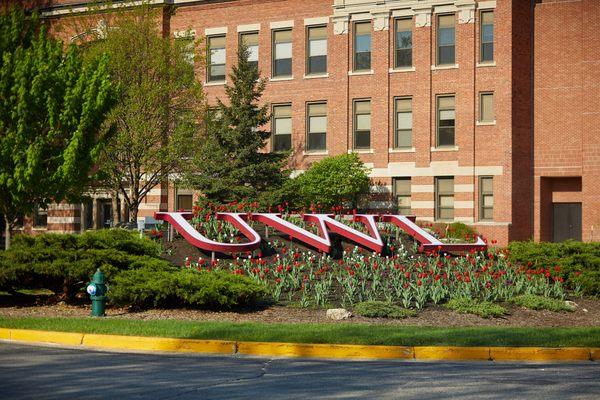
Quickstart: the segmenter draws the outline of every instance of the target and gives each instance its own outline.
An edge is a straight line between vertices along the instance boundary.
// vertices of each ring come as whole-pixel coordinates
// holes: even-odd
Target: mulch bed
[[[518,307],[508,307],[509,315],[499,318],[486,319],[474,315],[462,314],[440,307],[430,306],[419,312],[417,316],[401,320],[395,320],[355,316],[345,321],[334,321],[327,318],[324,309],[302,309],[293,307],[273,306],[264,309],[233,312],[224,312],[184,309],[168,310],[156,309],[137,311],[119,308],[109,308],[106,313],[110,318],[148,320],[161,320],[170,319],[196,321],[219,321],[275,323],[339,323],[344,322],[364,324],[379,324],[454,327],[492,326],[503,327],[589,327],[600,326],[600,299],[575,299],[578,306],[575,312],[553,312],[544,310],[536,311]],[[0,317],[86,317],[90,315],[90,305],[69,305],[62,303],[47,305],[33,305],[19,306],[12,304],[2,304],[0,299]]]

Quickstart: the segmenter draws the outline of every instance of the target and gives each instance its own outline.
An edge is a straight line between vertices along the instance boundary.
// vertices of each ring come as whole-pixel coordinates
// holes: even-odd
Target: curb
[[[173,352],[285,357],[348,359],[381,359],[468,361],[511,361],[548,362],[600,361],[600,348],[588,348],[500,347],[419,346],[396,346],[294,343],[183,339],[171,338],[92,334],[0,328],[0,341],[65,345],[93,349],[98,349]]]

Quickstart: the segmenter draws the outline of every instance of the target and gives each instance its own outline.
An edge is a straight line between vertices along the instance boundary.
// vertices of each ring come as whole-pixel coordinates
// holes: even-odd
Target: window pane
[[[370,52],[371,50],[371,35],[370,34],[368,35],[357,36],[356,39],[356,46],[355,51],[358,52]]]
[[[484,195],[483,198],[483,206],[486,207],[493,207],[494,203],[493,199],[493,195]]]
[[[408,67],[412,66],[412,49],[401,49],[396,51],[396,67]]]
[[[360,130],[370,130],[371,128],[371,118],[370,114],[360,114],[356,116],[357,129]]]
[[[438,146],[452,146],[455,144],[454,135],[454,128],[439,128]]]
[[[191,210],[193,207],[192,195],[178,195],[177,198],[177,209],[180,210]]]
[[[364,52],[362,53],[356,53],[355,58],[355,69],[358,70],[369,70],[371,67],[371,53],[369,52]]]
[[[217,36],[213,37],[209,37],[209,47],[212,48],[224,48],[226,44],[226,37],[224,36]]]
[[[495,119],[494,115],[493,100],[493,94],[489,93],[484,93],[486,94],[481,94],[481,109],[480,120],[483,122],[491,122]]]
[[[483,43],[482,46],[481,53],[482,61],[493,61],[493,57],[494,47],[493,43]]]
[[[454,209],[452,208],[448,209],[440,209],[439,212],[439,219],[448,220],[452,220],[454,217]]]
[[[449,194],[454,193],[454,179],[452,178],[437,178],[437,188],[439,193],[442,194]]]
[[[440,206],[442,207],[449,208],[454,206],[454,196],[440,196]]]
[[[216,80],[225,80],[225,66],[223,65],[211,65],[209,69],[209,80],[213,81]]]
[[[438,17],[439,27],[442,28],[449,28],[454,27],[455,23],[455,18],[454,14],[451,14],[447,15],[441,15]]]
[[[481,186],[482,184],[481,191],[484,193],[492,193],[493,191],[493,179],[491,178],[481,178]]]
[[[313,57],[309,57],[309,74],[319,73],[323,73],[327,72],[327,56],[317,56]]]
[[[482,41],[485,42],[493,42],[493,25],[483,25],[482,28]]]
[[[308,138],[308,150],[325,150],[326,148],[326,133],[309,133]]]
[[[400,130],[408,130],[412,129],[412,112],[402,112],[397,114],[397,129]]]
[[[445,46],[454,45],[455,43],[455,32],[454,28],[441,28],[439,31],[438,44],[441,46]]]
[[[447,108],[453,109],[455,104],[455,100],[454,96],[446,96],[442,97],[438,97],[438,105],[440,109],[449,109]]]
[[[310,40],[317,39],[326,39],[327,37],[327,29],[326,25],[321,27],[312,27],[308,29],[309,34],[309,38]]]
[[[483,219],[489,220],[493,220],[493,209],[491,208],[485,208],[483,209],[483,213],[482,215]]]
[[[318,40],[310,40],[309,45],[309,55],[312,56],[326,56],[327,54],[327,40],[325,39],[320,39]]]
[[[291,106],[287,105],[283,105],[279,106],[275,106],[273,109],[273,113],[274,117],[278,118],[283,117],[291,117]]]
[[[277,43],[275,46],[275,58],[278,59],[288,59],[292,58],[292,44],[290,43]]]
[[[259,54],[259,50],[258,46],[249,46],[248,49],[249,54],[248,61],[253,62],[258,62]]]
[[[276,119],[275,120],[275,134],[291,134],[292,130],[292,122],[291,118],[278,118]]]
[[[354,25],[355,29],[355,34],[356,36],[363,35],[370,35],[371,31],[371,23],[369,22],[363,22],[361,23],[357,23]]]
[[[399,130],[397,131],[396,140],[396,147],[411,147],[412,145],[412,130]]]
[[[243,43],[247,46],[251,46],[255,45],[258,46],[258,33],[246,33],[241,35]]]
[[[494,13],[491,11],[481,12],[482,20],[482,24],[493,24],[494,20]]]
[[[366,148],[366,149],[370,148],[370,131],[356,131],[355,140],[355,148]]]
[[[323,116],[317,116],[315,117],[310,117],[309,120],[309,131],[312,132],[326,132],[327,128],[327,117]]]
[[[275,60],[274,76],[288,76],[292,74],[292,58],[288,59]]]
[[[309,104],[308,107],[308,111],[310,116],[318,116],[316,115],[326,116],[327,112],[327,104],[325,103],[316,103],[314,104]]]
[[[396,178],[395,180],[394,178],[394,183],[395,195],[410,195],[411,193],[411,179],[409,178]]]
[[[404,18],[396,20],[396,29],[398,32],[401,31],[411,31],[412,29],[412,18]]]
[[[357,101],[353,104],[355,104],[355,112],[358,114],[370,113],[371,111],[371,102],[369,101]]]
[[[454,121],[455,117],[455,111],[453,110],[441,110],[440,113],[440,123],[442,123],[442,121]]]
[[[281,30],[279,31],[274,31],[274,39],[275,43],[291,42],[292,40],[292,30]]]
[[[453,46],[440,46],[438,50],[438,60],[439,64],[455,64],[455,47]]]
[[[210,63],[213,64],[225,64],[226,60],[226,53],[224,48],[220,48],[216,49],[211,48],[210,57]]]
[[[396,102],[396,111],[412,111],[412,99],[408,98],[404,98],[402,99],[397,99]]]
[[[274,150],[277,151],[283,151],[290,150],[291,148],[291,135],[275,135],[274,138]]]

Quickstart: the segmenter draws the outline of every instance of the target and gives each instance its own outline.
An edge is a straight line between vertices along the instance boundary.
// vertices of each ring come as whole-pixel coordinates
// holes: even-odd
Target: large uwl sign
[[[377,226],[377,222],[385,222],[393,224],[409,234],[420,243],[419,251],[431,251],[435,250],[444,252],[485,251],[487,247],[486,243],[478,237],[476,243],[458,244],[452,244],[444,243],[414,223],[415,218],[398,215],[378,215],[362,214],[354,215],[354,221],[363,223],[370,235],[368,235],[337,220],[328,214],[303,214],[303,219],[317,226],[319,235],[314,234],[283,219],[280,214],[272,213],[217,213],[216,218],[230,223],[234,226],[249,240],[242,243],[225,243],[213,241],[199,233],[189,222],[194,215],[189,212],[159,212],[155,214],[155,219],[168,222],[192,245],[206,251],[225,253],[237,253],[253,250],[258,248],[262,239],[258,233],[247,223],[248,219],[264,224],[293,238],[326,253],[330,252],[332,244],[330,238],[329,232],[335,233],[375,252],[381,253],[385,246]]]

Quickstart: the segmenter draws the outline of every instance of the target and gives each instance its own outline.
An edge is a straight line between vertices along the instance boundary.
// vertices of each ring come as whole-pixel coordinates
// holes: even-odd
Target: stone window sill
[[[494,67],[496,66],[496,62],[494,61],[492,62],[478,62],[476,65],[476,67]]]
[[[485,122],[477,121],[476,124],[478,126],[492,126],[496,125],[496,121],[494,120],[495,121]]]
[[[329,76],[329,74],[327,73],[323,74],[312,74],[304,75],[303,78],[306,79],[311,79],[328,78]]]
[[[318,156],[329,155],[329,151],[328,150],[322,151],[313,151],[307,150],[303,152],[303,155],[310,156]]]
[[[226,85],[226,81],[214,81],[210,82],[204,82],[204,86],[221,86]]]
[[[431,66],[431,70],[443,70],[454,69],[458,69],[460,65],[456,64],[451,64],[449,65],[433,65]]]
[[[431,152],[442,152],[457,151],[459,150],[458,146],[443,146],[441,147],[431,147]]]
[[[367,71],[349,71],[348,74],[350,76],[370,75],[373,75],[374,73],[374,71],[373,70],[369,70]]]
[[[354,153],[361,154],[372,154],[374,153],[374,149],[351,149],[353,150],[348,150],[348,154]]]
[[[391,68],[389,69],[389,73],[396,73],[411,72],[415,72],[416,70],[417,69],[413,66],[414,67],[409,67]]]
[[[391,148],[389,149],[389,153],[415,153],[416,151],[414,147],[410,148]]]
[[[285,77],[271,77],[270,80],[271,82],[286,81],[290,81],[294,79],[294,77],[292,76],[287,76]]]

